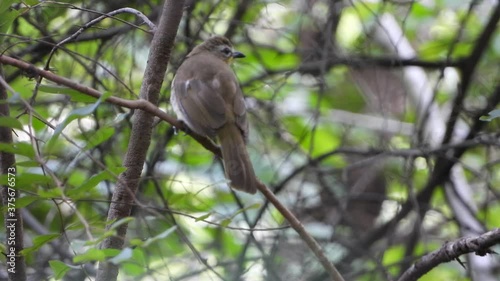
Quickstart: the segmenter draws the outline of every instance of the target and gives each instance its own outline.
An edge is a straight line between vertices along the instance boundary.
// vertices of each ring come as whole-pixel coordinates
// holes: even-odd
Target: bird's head
[[[246,56],[244,54],[233,49],[231,42],[225,37],[221,36],[215,36],[208,39],[201,44],[195,47],[191,53],[191,55],[194,54],[208,51],[228,64],[232,62],[234,58],[242,58]]]

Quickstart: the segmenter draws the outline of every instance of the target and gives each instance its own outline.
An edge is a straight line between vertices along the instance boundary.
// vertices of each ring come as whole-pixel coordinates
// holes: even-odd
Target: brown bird
[[[195,133],[217,140],[220,144],[226,178],[230,180],[231,188],[254,194],[260,182],[256,176],[245,146],[248,138],[249,128],[246,116],[246,108],[243,95],[236,77],[230,65],[234,58],[243,58],[245,55],[233,49],[231,42],[227,38],[220,36],[215,36],[198,45],[189,53],[177,72],[172,83],[170,100],[177,117],[185,123]]]

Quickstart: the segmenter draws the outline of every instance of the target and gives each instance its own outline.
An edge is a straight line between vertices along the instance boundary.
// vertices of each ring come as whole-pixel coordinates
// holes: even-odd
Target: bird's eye
[[[232,54],[232,52],[230,48],[226,47],[224,47],[221,51],[224,55],[228,56]]]

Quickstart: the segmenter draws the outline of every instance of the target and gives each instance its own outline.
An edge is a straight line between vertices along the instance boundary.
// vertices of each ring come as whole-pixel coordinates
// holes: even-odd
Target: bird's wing
[[[246,116],[246,107],[244,98],[241,90],[238,85],[237,87],[237,91],[239,92],[235,97],[233,104],[233,111],[235,115],[235,121],[238,127],[241,130],[245,143],[248,139],[249,125]]]
[[[249,128],[246,116],[246,107],[244,97],[235,74],[229,66],[221,67],[214,76],[211,83],[215,92],[219,94],[225,102],[227,112],[226,119],[227,122],[233,122],[236,124],[244,138],[245,142],[247,141]]]
[[[178,105],[183,114],[182,118],[192,130],[199,134],[208,136],[213,138],[217,129],[223,126],[226,121],[224,100],[214,91],[213,86],[198,79],[178,80],[176,79],[173,84],[173,88],[176,96]]]

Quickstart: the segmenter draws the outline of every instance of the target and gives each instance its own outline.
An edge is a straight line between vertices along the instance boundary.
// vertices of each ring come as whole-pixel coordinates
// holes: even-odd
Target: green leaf
[[[134,238],[130,240],[129,243],[132,246],[137,246],[139,247],[143,245],[144,243],[145,242],[141,240],[136,238]]]
[[[221,221],[220,224],[222,227],[227,227],[231,222],[233,218],[232,216],[231,218],[227,218]]]
[[[58,280],[62,279],[69,270],[74,269],[79,269],[79,267],[77,266],[69,265],[57,260],[52,260],[48,262],[53,272],[54,277],[57,281]]]
[[[133,217],[126,217],[124,218],[119,220],[112,224],[112,225],[109,229],[109,230],[113,230],[120,226],[124,224],[128,224],[128,223],[133,221],[136,219]]]
[[[85,117],[93,113],[97,108],[100,103],[101,102],[99,102],[94,103],[94,104],[74,109],[69,114],[65,119],[63,122],[58,125],[57,126],[54,132],[54,136],[58,136],[66,126],[74,120],[83,117]]]
[[[481,121],[485,121],[489,122],[492,121],[492,120],[500,117],[500,109],[495,109],[495,110],[488,112],[489,116],[481,116],[480,119]]]
[[[5,12],[9,11],[11,6],[14,2],[14,0],[2,0],[0,3],[0,15],[4,15]]]
[[[14,2],[14,0],[4,0],[0,1],[0,34],[7,34],[11,26],[15,19],[19,14],[18,10],[11,9],[11,6]],[[0,42],[1,44],[3,40],[5,37],[4,36],[0,36]],[[3,48],[0,52],[4,52]]]
[[[290,54],[288,53],[283,54],[276,51],[272,49],[259,49],[259,54],[262,58],[262,62],[269,62],[266,66],[267,69],[276,70],[297,67],[299,63],[299,57],[294,53]],[[279,64],[275,63],[279,61]]]
[[[53,181],[51,177],[47,175],[38,174],[30,173],[24,173],[17,176],[17,184],[24,187],[29,186],[38,186],[43,185],[52,184]]]
[[[0,143],[0,151],[25,156],[29,158],[33,159],[35,155],[32,145],[27,143],[22,142],[19,142],[15,143]]]
[[[434,15],[436,11],[427,6],[417,2],[416,2],[412,4],[411,9],[411,13],[415,18],[420,19],[428,18]]]
[[[132,249],[128,247],[126,248],[125,248],[117,255],[110,259],[109,258],[109,262],[111,262],[117,265],[125,261],[129,260],[132,256]]]
[[[54,131],[54,134],[49,142],[48,147],[52,147],[59,135],[66,126],[74,120],[83,117],[85,117],[93,113],[103,101],[105,101],[111,94],[111,92],[107,92],[100,97],[95,103],[90,105],[74,109],[68,115],[59,125],[57,125]]]
[[[121,263],[120,267],[121,271],[125,276],[130,277],[135,277],[144,276],[148,271],[148,264],[149,260],[146,258],[143,250],[139,248],[132,249],[132,255],[127,262]],[[137,280],[141,278],[131,278],[131,280]]]
[[[159,240],[163,239],[167,237],[174,232],[177,228],[177,226],[172,226],[163,232],[153,237],[148,239],[145,241],[143,246],[146,247],[155,242]]]
[[[39,90],[46,93],[55,94],[64,94],[70,96],[71,100],[75,102],[79,102],[90,103],[96,102],[97,98],[82,93],[76,90],[63,86],[44,84],[43,84],[39,86]]]
[[[89,149],[90,149],[97,146],[98,145],[109,139],[109,138],[115,134],[115,129],[112,127],[103,127],[105,128],[101,128],[94,133],[88,141],[86,147],[84,148]]]
[[[40,165],[40,163],[36,161],[30,160],[26,160],[28,161],[21,161],[16,163],[17,166],[24,167],[39,167]]]
[[[62,197],[63,193],[61,189],[56,187],[57,188],[53,188],[46,190],[44,190],[42,189],[38,191],[38,195],[42,198],[45,198],[49,199],[54,198],[58,198]]]
[[[23,249],[21,252],[22,255],[28,255],[39,250],[40,248],[49,242],[61,236],[59,235],[61,234],[49,234],[45,235],[41,235],[37,236],[33,239],[33,246],[28,248]]]
[[[446,42],[436,40],[434,41],[429,41],[420,45],[419,48],[418,53],[419,51],[419,56],[423,59],[428,59],[428,60],[441,58],[445,57],[448,51],[449,44]]]
[[[228,218],[225,219],[220,222],[221,226],[226,227],[229,225],[234,218],[235,217],[239,214],[247,210],[252,209],[256,209],[260,207],[261,205],[260,203],[256,203],[238,210]]]
[[[260,203],[256,203],[254,204],[253,204],[244,208],[238,210],[233,216],[234,217],[239,214],[245,212],[243,211],[254,209],[258,209],[261,205]]]
[[[206,214],[196,218],[195,220],[196,222],[205,220],[206,219],[211,216],[212,213],[210,212]]]
[[[119,254],[121,250],[115,249],[97,249],[93,248],[91,249],[90,249],[86,252],[80,255],[78,255],[73,258],[73,262],[76,263],[83,263],[95,261],[104,261],[106,258],[115,256]]]
[[[16,200],[16,208],[23,208],[29,205],[33,202],[40,199],[39,197],[35,196],[24,196],[17,199]]]
[[[101,182],[107,180],[111,180],[115,179],[117,175],[126,170],[126,168],[124,167],[115,167],[111,168],[108,168],[108,170],[103,171],[91,177],[81,185],[68,191],[67,196],[72,197],[74,200],[73,196],[77,197],[82,194],[98,185]]]
[[[21,186],[24,191],[28,190],[33,191],[31,187],[36,187],[42,185],[52,184],[52,178],[48,176],[38,174],[28,173],[24,173],[20,174],[17,174],[15,178],[15,186],[11,186],[14,188],[21,188]],[[7,174],[3,174],[5,175],[0,175],[0,183],[4,185],[6,185],[9,183]]]
[[[23,3],[24,3],[31,6],[35,5],[40,3],[40,0],[24,0]]]
[[[23,129],[23,127],[21,123],[18,119],[7,116],[0,116],[0,127],[6,127],[14,129]]]
[[[110,230],[105,232],[97,239],[91,240],[90,240],[86,242],[85,243],[86,246],[93,246],[97,245],[103,241],[107,238],[109,237],[116,236],[116,231],[114,230]]]
[[[396,263],[401,260],[401,259],[404,254],[404,247],[400,245],[396,245],[389,248],[384,252],[383,257],[383,261],[382,261],[384,265],[391,265]]]

